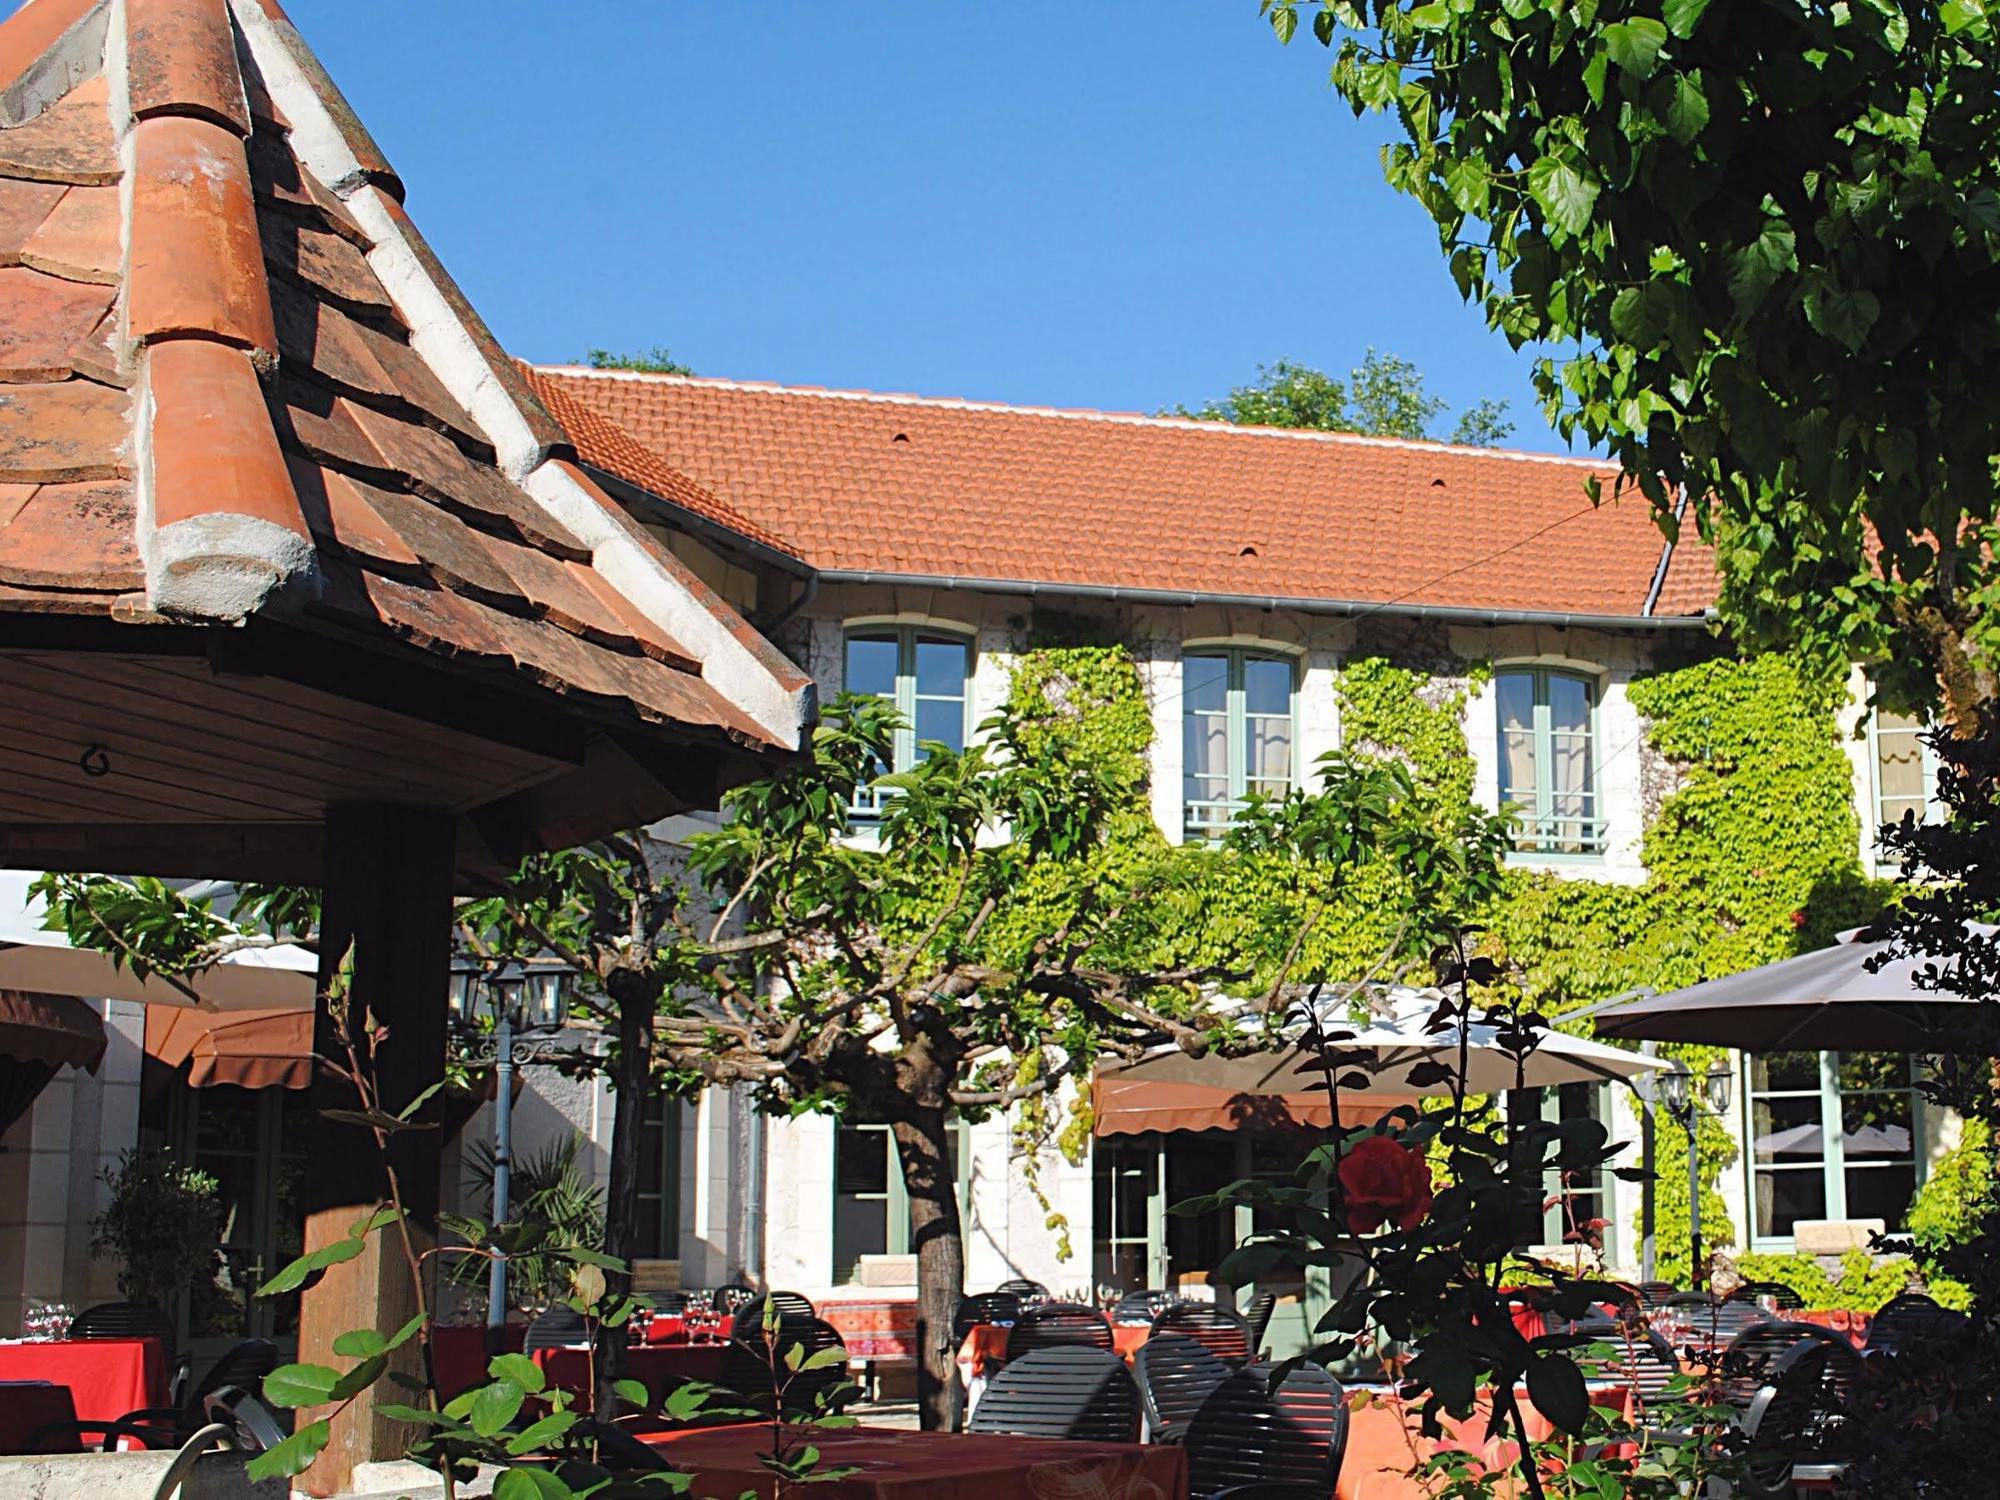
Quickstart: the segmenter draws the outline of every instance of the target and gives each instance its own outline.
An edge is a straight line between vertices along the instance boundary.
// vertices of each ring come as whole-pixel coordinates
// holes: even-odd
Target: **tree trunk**
[[[608,1291],[614,1295],[631,1290],[630,1262],[638,1241],[637,1217],[644,1103],[651,1084],[651,1054],[657,995],[649,984],[620,984],[615,976],[609,988],[618,1015],[618,1049],[612,1071],[613,1113],[605,1219],[605,1253],[627,1265],[627,1270],[606,1272]],[[613,1329],[599,1328],[596,1340],[596,1413],[599,1420],[610,1422],[618,1412],[612,1385],[624,1372],[628,1328]]]
[[[952,1338],[953,1319],[964,1288],[962,1232],[943,1103],[919,1104],[891,1124],[910,1205],[913,1248],[917,1259],[918,1415],[925,1430],[948,1430],[959,1411],[957,1353]]]

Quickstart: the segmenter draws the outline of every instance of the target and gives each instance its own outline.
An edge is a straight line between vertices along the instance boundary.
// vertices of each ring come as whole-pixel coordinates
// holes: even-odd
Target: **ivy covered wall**
[[[1822,945],[1879,911],[1886,887],[1862,871],[1851,762],[1839,736],[1845,682],[1838,671],[1774,654],[1747,660],[1716,658],[1648,674],[1630,683],[1630,701],[1643,717],[1658,790],[1643,836],[1644,880],[1621,885],[1518,868],[1510,873],[1502,901],[1483,917],[1496,950],[1509,960],[1546,1013],[1558,1016],[1643,984],[1665,990],[1753,967]],[[1215,857],[1197,847],[1170,852],[1146,810],[1146,756],[1151,730],[1140,678],[1122,646],[1027,649],[1016,664],[1009,707],[1076,749],[1112,757],[1133,800],[1107,861],[1167,858],[1178,870],[1158,899],[1201,907],[1213,956],[1234,950],[1251,934],[1282,926],[1312,899],[1314,874],[1277,863],[1211,881]],[[1453,818],[1474,796],[1474,763],[1464,734],[1467,708],[1490,674],[1485,663],[1467,661],[1445,671],[1412,669],[1382,655],[1345,660],[1335,681],[1344,747],[1356,756],[1395,756],[1407,761],[1442,819]],[[1363,973],[1395,931],[1401,886],[1394,869],[1364,868],[1313,932],[1305,964],[1335,977]],[[1684,1138],[1671,1126],[1658,1132],[1657,1240],[1662,1274],[1685,1274],[1687,1199]],[[1720,1121],[1703,1124],[1704,1220],[1713,1243],[1736,1234],[1716,1185],[1736,1165],[1734,1140]],[[1662,1048],[1698,1069],[1724,1054],[1714,1049]]]

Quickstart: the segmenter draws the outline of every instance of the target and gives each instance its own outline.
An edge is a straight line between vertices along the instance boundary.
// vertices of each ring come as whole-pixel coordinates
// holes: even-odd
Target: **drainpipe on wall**
[[[765,1267],[765,1149],[766,1135],[764,1114],[747,1098],[749,1116],[745,1132],[744,1167],[742,1174],[742,1212],[739,1256],[746,1283],[756,1286],[763,1282]]]

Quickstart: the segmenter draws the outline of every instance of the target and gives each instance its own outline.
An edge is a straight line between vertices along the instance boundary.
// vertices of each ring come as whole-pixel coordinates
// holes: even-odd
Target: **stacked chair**
[[[1232,1310],[1212,1303],[1182,1302],[1168,1308],[1153,1321],[1155,1335],[1169,1333],[1184,1335],[1202,1344],[1220,1359],[1234,1367],[1249,1363],[1254,1349],[1248,1325],[1244,1318]]]
[[[1121,1358],[1104,1349],[1072,1344],[1039,1348],[1012,1360],[992,1377],[970,1421],[970,1431],[1089,1441],[1131,1443],[1140,1435],[1141,1397]]]
[[[1043,1348],[1077,1346],[1112,1352],[1114,1344],[1110,1322],[1097,1309],[1078,1304],[1046,1302],[1022,1308],[1008,1333],[1006,1361],[1010,1366],[1021,1357]]]
[[[1199,1500],[1227,1495],[1237,1500],[1259,1495],[1330,1496],[1345,1449],[1348,1415],[1341,1386],[1325,1369],[1309,1364],[1297,1366],[1274,1391],[1270,1385],[1275,1366],[1263,1362],[1232,1372],[1208,1397],[1188,1425],[1186,1436],[1192,1496]]]
[[[1230,1366],[1193,1338],[1171,1333],[1156,1333],[1137,1353],[1133,1364],[1151,1442],[1182,1443],[1193,1419],[1210,1395],[1234,1372]]]

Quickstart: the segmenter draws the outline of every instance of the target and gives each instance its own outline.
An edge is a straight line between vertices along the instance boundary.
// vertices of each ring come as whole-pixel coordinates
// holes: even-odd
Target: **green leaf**
[[[1562,159],[1551,154],[1537,159],[1528,170],[1529,190],[1552,225],[1573,235],[1580,234],[1588,227],[1591,213],[1599,193],[1599,187]]]
[[[1270,22],[1277,37],[1281,44],[1288,44],[1295,33],[1298,18],[1295,8],[1291,6],[1279,6],[1270,12]]]
[[[421,1330],[426,1321],[426,1314],[420,1313],[414,1316],[393,1335],[388,1340],[384,1347],[385,1351],[400,1348]]]
[[[1979,27],[1983,29],[1986,13],[1982,0],[1945,0],[1938,11],[1947,35],[1955,35],[1970,28]]]
[[[361,1362],[340,1376],[330,1392],[330,1399],[337,1401],[345,1401],[374,1383],[381,1375],[387,1364],[386,1356],[376,1355]]]
[[[644,1382],[629,1378],[622,1378],[613,1383],[613,1391],[623,1400],[634,1407],[646,1409],[651,1403],[651,1394]]]
[[[467,1418],[474,1430],[484,1437],[493,1437],[508,1425],[518,1413],[526,1396],[521,1386],[509,1380],[499,1380],[477,1389],[467,1410]]]
[[[1433,2],[1415,8],[1408,12],[1407,20],[1414,29],[1421,31],[1442,31],[1451,25],[1451,7],[1442,0],[1433,0]]]
[[[846,1349],[842,1346],[836,1345],[813,1352],[797,1367],[801,1373],[823,1369],[845,1364],[848,1357]]]
[[[316,1273],[359,1256],[365,1247],[361,1238],[348,1238],[333,1242],[292,1261],[257,1289],[256,1296],[274,1296],[297,1289]]]
[[[401,1403],[379,1401],[373,1406],[377,1414],[397,1420],[430,1427],[445,1427],[456,1429],[461,1425],[437,1412]]]
[[[1792,228],[1781,219],[1768,218],[1757,239],[1733,254],[1729,279],[1729,290],[1738,316],[1746,316],[1755,310],[1781,275],[1796,267],[1796,240]]]
[[[1588,1419],[1590,1404],[1587,1388],[1581,1371],[1571,1360],[1559,1354],[1544,1354],[1531,1359],[1527,1369],[1527,1383],[1530,1397],[1535,1407],[1557,1427],[1570,1435],[1581,1435]]]
[[[348,1237],[356,1239],[365,1239],[368,1235],[393,1223],[397,1217],[397,1210],[391,1205],[382,1205],[351,1225],[348,1232]]]
[[[510,1455],[520,1456],[534,1452],[558,1441],[580,1418],[578,1413],[565,1411],[552,1413],[538,1420],[507,1441],[506,1448]]]
[[[1602,34],[1611,60],[1623,71],[1641,80],[1651,77],[1658,67],[1659,59],[1668,37],[1667,27],[1661,21],[1648,17],[1636,17],[1604,26]]]
[[[265,1451],[252,1457],[245,1466],[245,1475],[252,1483],[273,1478],[289,1478],[303,1472],[326,1446],[330,1436],[330,1422],[322,1419],[308,1424]]]
[[[341,1377],[339,1372],[328,1366],[316,1364],[295,1363],[276,1367],[264,1377],[262,1391],[265,1400],[274,1406],[288,1408],[316,1405],[333,1399],[332,1393]]]
[[[1859,351],[1880,314],[1880,302],[1873,293],[1863,290],[1830,289],[1821,283],[1808,288],[1803,299],[1807,322],[1818,331],[1842,344],[1850,353]]]
[[[1673,80],[1673,93],[1667,109],[1666,122],[1669,132],[1678,143],[1685,144],[1693,140],[1707,125],[1710,114],[1708,102],[1702,89],[1701,74],[1697,71],[1678,74]]]
[[[445,1086],[446,1080],[440,1079],[421,1091],[397,1113],[397,1118],[405,1122],[410,1121],[416,1112]]]
[[[489,1360],[489,1376],[495,1379],[509,1380],[522,1387],[524,1391],[538,1393],[544,1390],[546,1382],[543,1370],[531,1357],[520,1353],[504,1353]]]
[[[1685,39],[1692,36],[1711,0],[1664,0],[1663,15],[1666,27],[1675,38]]]
[[[372,1329],[358,1329],[348,1331],[336,1336],[332,1345],[332,1352],[349,1357],[364,1358],[382,1354],[389,1346],[387,1340],[379,1333]]]
[[[508,1467],[498,1478],[492,1491],[493,1500],[577,1500],[575,1492],[551,1471],[537,1467]]]

